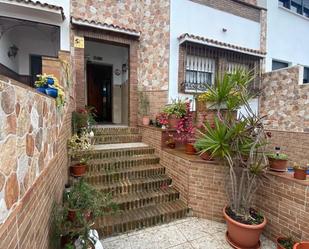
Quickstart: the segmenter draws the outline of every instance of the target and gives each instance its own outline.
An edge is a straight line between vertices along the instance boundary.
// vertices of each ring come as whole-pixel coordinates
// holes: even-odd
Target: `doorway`
[[[112,88],[112,77],[113,67],[110,65],[97,64],[91,63],[87,63],[87,73],[88,101],[88,105],[94,107],[96,111],[96,121],[102,123],[112,123],[112,95],[113,97]]]
[[[129,83],[128,79],[129,75],[129,70],[128,66],[129,60],[129,50],[127,46],[119,46],[115,44],[104,43],[96,40],[86,40],[85,45],[85,52],[84,56],[86,63],[86,79],[87,81],[85,94],[87,98],[86,102],[88,106],[93,106],[97,111],[97,116],[96,121],[103,124],[126,125],[128,124],[128,117]]]

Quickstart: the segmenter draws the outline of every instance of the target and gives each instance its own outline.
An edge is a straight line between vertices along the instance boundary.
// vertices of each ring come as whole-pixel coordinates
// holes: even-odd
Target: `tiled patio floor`
[[[211,221],[204,219],[195,218],[193,217],[180,220],[164,225],[153,227],[119,236],[108,238],[102,241],[104,249],[227,249],[231,248],[225,240],[225,234],[226,228],[225,224]],[[275,244],[264,237],[261,238],[262,245],[262,249],[276,249]]]

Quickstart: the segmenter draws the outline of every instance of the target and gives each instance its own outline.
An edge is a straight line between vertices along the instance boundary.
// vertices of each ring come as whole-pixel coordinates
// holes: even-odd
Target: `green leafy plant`
[[[139,104],[140,106],[139,111],[142,116],[148,116],[149,114],[149,99],[146,93],[145,93],[141,91],[139,93]]]
[[[217,76],[215,84],[208,87],[207,91],[201,94],[198,98],[199,101],[210,103],[209,107],[216,107],[219,109],[224,109],[235,110],[239,108],[244,102],[244,98],[248,100],[256,95],[257,93],[253,94],[249,89],[249,85],[253,80],[254,78],[251,71],[247,71],[243,69],[238,69],[232,74],[225,74],[221,77]]]
[[[242,217],[247,221],[253,224],[257,221],[259,215],[253,215],[250,210],[254,196],[262,181],[268,162],[266,153],[267,135],[263,126],[263,119],[259,117],[252,111],[248,102],[252,96],[249,90],[249,85],[253,78],[249,72],[243,70],[239,70],[232,74],[225,74],[222,79],[210,88],[208,92],[203,95],[202,100],[218,108],[214,126],[207,123],[199,130],[200,138],[196,141],[195,146],[202,153],[207,151],[214,157],[218,158],[224,161],[229,169],[229,177],[226,183],[226,188],[228,199],[228,205],[236,217]],[[235,110],[239,109],[242,105],[248,113],[237,119],[234,114]],[[223,103],[226,104],[226,109],[227,115],[223,115],[221,107]]]
[[[294,238],[289,237],[287,238],[280,238],[279,237],[278,242],[283,248],[288,249],[293,249],[293,247],[295,243],[296,242],[292,239]]]
[[[178,118],[179,118],[183,117],[186,113],[187,109],[186,108],[186,102],[180,99],[176,99],[178,100],[173,100],[171,104],[167,105],[163,110],[163,114],[164,113],[170,116],[170,115],[174,115]]]
[[[84,180],[80,180],[74,184],[68,194],[67,201],[67,205],[69,209],[79,210],[79,212],[84,213],[85,211],[90,212],[93,218],[104,214],[108,209],[112,211],[116,210],[117,206],[112,201],[110,194],[104,194],[85,182]]]
[[[269,159],[282,160],[288,160],[288,155],[281,153],[280,154],[274,153],[269,153],[271,154],[267,154],[267,155]]]
[[[75,110],[72,114],[72,122],[73,130],[75,133],[79,133],[86,130],[92,126],[96,123],[95,118],[96,117],[95,112],[95,107],[85,106],[85,108],[81,108],[76,111]]]

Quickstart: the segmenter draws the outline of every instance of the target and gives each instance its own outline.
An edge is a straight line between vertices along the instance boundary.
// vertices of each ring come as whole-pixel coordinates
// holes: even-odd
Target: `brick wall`
[[[290,164],[292,167],[294,163],[305,165],[309,163],[308,150],[309,152],[309,133],[305,132],[295,132],[291,131],[291,132],[286,131],[270,130],[272,134],[270,141],[269,150],[274,152],[274,148],[278,146],[281,148],[281,151],[289,156]]]
[[[196,156],[190,156],[176,150],[166,149],[161,149],[162,130],[154,128],[142,127],[141,130],[144,142],[156,148],[156,152],[160,157],[160,163],[166,167],[167,173],[172,177],[174,185],[180,193],[182,198],[193,211],[193,215],[217,221],[223,221],[222,210],[226,204],[225,185],[225,178],[228,173],[227,168],[220,164],[215,162],[202,161]],[[309,183],[293,179],[290,173],[281,174],[269,172],[263,184],[257,192],[255,202],[255,206],[264,214],[268,221],[264,234],[270,239],[275,240],[278,235],[291,235],[300,240],[309,240],[309,205]]]
[[[286,178],[283,176],[279,176],[274,173],[270,178],[258,192],[256,205],[266,217],[268,221],[264,234],[268,237],[274,240],[277,236],[291,236],[297,240],[309,240],[309,184],[298,180],[291,179],[291,175],[287,174]]]
[[[260,8],[248,5],[243,3],[244,2],[256,2],[253,0],[243,0],[245,1],[237,0],[189,0],[197,3],[206,5],[213,8],[217,9],[245,18],[258,22],[260,22]]]
[[[67,180],[67,140],[71,133],[71,112],[75,106],[72,98],[73,86],[67,84],[69,79],[63,75],[63,68],[58,68],[57,72],[60,72],[59,81],[61,85],[65,87],[66,105],[60,108],[56,107],[55,100],[19,83],[4,77],[0,76],[0,98],[1,102],[0,119],[0,145],[1,149],[0,184],[0,248],[48,248],[50,216],[52,203],[61,201],[64,184]],[[55,73],[54,60],[45,60],[43,64],[43,72],[48,74]],[[59,58],[70,63],[69,54],[60,51]],[[61,65],[59,60],[57,65]]]

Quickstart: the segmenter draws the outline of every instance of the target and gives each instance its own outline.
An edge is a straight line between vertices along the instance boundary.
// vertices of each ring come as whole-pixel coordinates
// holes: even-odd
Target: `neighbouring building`
[[[91,0],[0,0],[0,205],[0,240],[15,245],[13,239],[20,238],[19,248],[45,248],[48,238],[49,217],[44,217],[44,212],[50,210],[53,199],[61,199],[63,185],[66,180],[67,155],[66,141],[71,131],[71,111],[89,105],[96,107],[99,123],[138,126],[138,91],[143,91],[148,95],[150,103],[150,114],[153,118],[170,101],[179,97],[193,98],[195,94],[204,91],[206,86],[215,82],[216,77],[224,72],[232,72],[239,67],[255,71],[257,77],[252,89],[263,89],[260,98],[252,101],[253,110],[267,116],[266,121],[267,128],[273,132],[273,145],[280,145],[296,162],[306,162],[309,145],[309,92],[308,88],[309,68],[309,35],[309,0],[301,0],[117,0],[95,1]],[[32,88],[37,74],[45,72],[57,76],[65,87],[62,66],[63,61],[70,63],[70,76],[75,83],[66,89],[68,107],[59,114],[50,98],[35,93]],[[172,164],[174,158],[167,158],[166,164]],[[28,215],[34,219],[30,222],[24,217]],[[12,231],[12,237],[7,237],[7,231]]]

